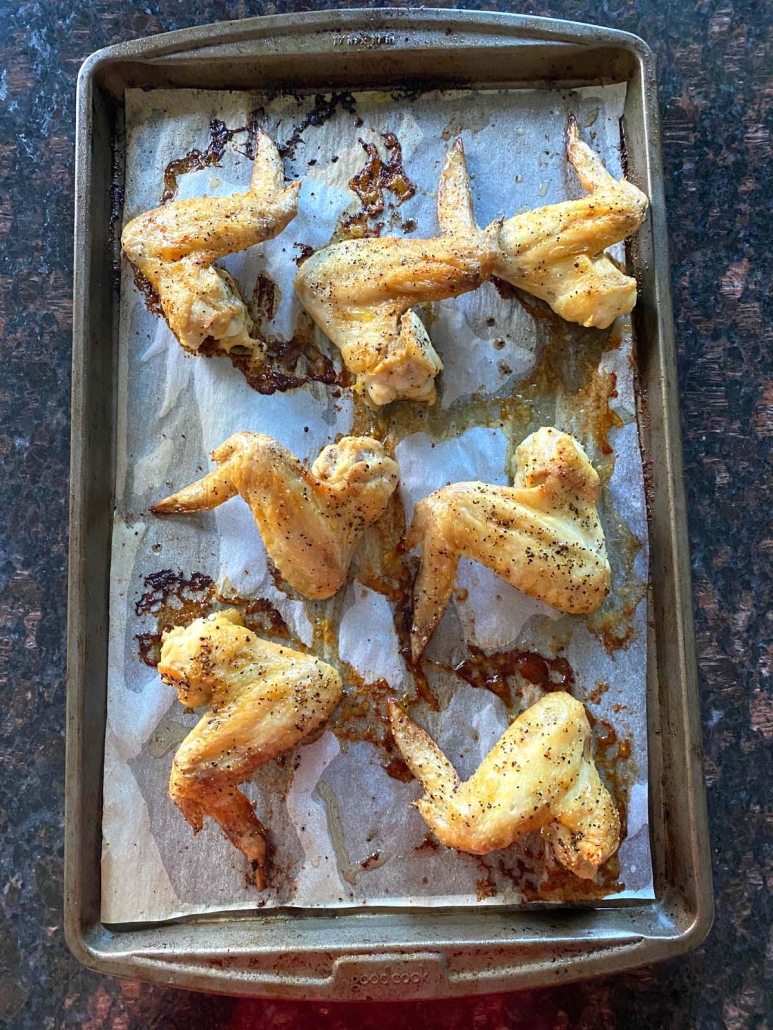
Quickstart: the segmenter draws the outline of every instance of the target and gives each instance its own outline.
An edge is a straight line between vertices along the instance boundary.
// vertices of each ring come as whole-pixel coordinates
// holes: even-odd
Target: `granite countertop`
[[[770,259],[773,182],[773,6],[756,0],[547,0],[526,0],[512,9],[609,25],[642,35],[658,53],[668,207],[708,793],[717,912],[714,929],[698,951],[657,968],[550,990],[406,1006],[314,1005],[201,996],[103,977],[81,968],[66,949],[62,929],[64,696],[75,78],[86,55],[113,42],[210,21],[334,5],[233,0],[89,0],[0,1],[0,456],[0,684],[3,696],[0,797],[3,866],[0,881],[0,1024],[33,1030],[75,1026],[85,1030],[148,1028],[373,1027],[395,1024],[426,1028],[628,1030],[641,1027],[766,1028],[773,1026],[773,846],[770,781],[773,735],[773,610],[770,458],[773,441],[773,312]],[[467,6],[511,10],[497,0]]]

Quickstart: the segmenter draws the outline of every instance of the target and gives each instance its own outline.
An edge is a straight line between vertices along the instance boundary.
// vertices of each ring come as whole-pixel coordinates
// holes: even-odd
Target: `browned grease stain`
[[[347,663],[339,662],[344,682],[344,693],[341,701],[326,724],[326,728],[333,732],[340,741],[347,742],[366,741],[375,747],[379,755],[379,760],[387,775],[402,782],[410,782],[413,778],[392,738],[387,711],[388,701],[396,699],[406,706],[410,701],[410,697],[397,691],[386,681],[367,682]]]
[[[209,124],[209,140],[204,150],[194,148],[180,158],[169,161],[164,172],[164,188],[161,199],[162,205],[171,201],[177,196],[179,181],[181,175],[201,170],[210,167],[219,166],[226,148],[238,135],[247,134],[249,147],[252,148],[252,140],[255,135],[257,112],[254,112],[248,125],[230,129],[220,119],[212,118]],[[253,157],[253,149],[245,152],[246,156]]]
[[[270,395],[302,387],[312,382],[343,388],[349,385],[350,379],[346,368],[337,369],[331,358],[318,347],[315,340],[315,327],[312,319],[303,310],[297,314],[292,337],[288,339],[260,332],[266,347],[265,361],[258,363],[252,355],[224,351],[216,341],[210,338],[204,341],[198,352],[202,357],[227,356],[244,377],[250,387],[262,395]],[[258,306],[267,304],[265,282],[270,277],[263,275],[256,286],[259,294]]]
[[[388,154],[387,160],[383,162],[376,144],[358,140],[366,153],[366,165],[349,180],[349,187],[357,196],[361,205],[360,210],[352,214],[340,216],[331,241],[336,242],[379,237],[384,227],[384,222],[374,220],[384,212],[385,204],[384,192],[389,192],[395,197],[397,206],[415,196],[416,188],[405,172],[400,142],[395,134],[389,132],[381,135]]]
[[[625,889],[625,885],[620,879],[620,865],[617,851],[598,871],[595,880],[587,880],[578,877],[555,861],[547,867],[545,875],[536,891],[525,893],[526,900],[557,901],[568,903],[589,903],[620,892]]]
[[[608,439],[608,430],[623,426],[622,418],[608,405],[611,399],[617,397],[616,378],[615,374],[610,372],[601,372],[596,369],[582,389],[577,394],[576,403],[580,412],[589,412],[591,417],[586,420],[589,435],[601,455],[608,456],[613,454],[613,449]]]
[[[593,733],[593,752],[596,765],[612,795],[619,813],[621,822],[621,842],[625,839],[627,832],[627,813],[630,791],[636,775],[635,763],[631,761],[632,753],[632,739],[628,736],[621,738],[612,724],[604,719],[597,719],[591,712],[585,710]]]
[[[314,249],[311,245],[304,243],[294,243],[292,247],[299,252],[293,259],[297,267],[299,267],[314,253]]]
[[[152,284],[138,269],[134,269],[134,282],[136,287],[143,296],[147,310],[153,314],[167,321],[165,313],[163,309],[159,295]]]
[[[164,569],[145,577],[143,594],[135,604],[135,614],[139,617],[152,616],[155,620],[155,629],[137,634],[139,658],[146,664],[155,668],[158,664],[163,633],[176,626],[188,626],[197,618],[205,617],[221,607],[233,607],[241,612],[246,626],[254,632],[284,639],[290,639],[289,630],[281,615],[267,599],[225,595],[219,592],[213,579],[204,573],[194,572],[188,577],[178,570]]]
[[[388,132],[381,135],[389,157],[384,163],[375,144],[359,140],[367,156],[366,165],[349,180],[349,187],[358,196],[364,212],[371,216],[381,215],[385,208],[384,191],[390,192],[396,197],[398,205],[413,197],[416,192],[416,186],[408,177],[404,169],[401,144],[395,134]]]
[[[343,368],[339,373],[330,357],[317,347],[315,326],[310,316],[303,311],[297,314],[292,338],[286,339],[269,333],[268,324],[275,316],[280,298],[279,287],[267,273],[261,272],[258,277],[249,307],[250,313],[267,348],[266,361],[260,368],[253,370],[248,357],[236,355],[233,359],[234,365],[242,371],[250,386],[263,395],[269,395],[303,386],[310,382],[318,382],[331,386],[346,387],[349,381],[348,373]]]
[[[257,277],[248,308],[253,321],[262,327],[275,317],[281,297],[281,292],[278,285],[273,278],[261,270]]]
[[[476,900],[479,902],[487,898],[496,896],[498,892],[492,869],[481,859],[476,857],[477,864],[484,875],[476,880]]]
[[[312,108],[293,129],[289,137],[282,143],[277,143],[280,155],[285,159],[294,157],[298,145],[303,142],[303,133],[308,127],[320,127],[335,114],[339,107],[353,116],[355,121],[355,126],[361,125],[363,121],[357,116],[355,98],[348,92],[332,93],[329,98],[322,95],[316,95]]]
[[[488,689],[502,700],[508,707],[514,702],[509,680],[517,675],[546,691],[563,690],[571,693],[575,681],[573,671],[567,659],[562,656],[549,658],[535,652],[514,649],[487,654],[480,648],[467,644],[470,657],[455,666],[453,671],[473,687]],[[521,690],[515,689],[516,696],[520,695]]]
[[[432,833],[426,833],[421,843],[414,848],[414,852],[435,851],[441,847],[440,843]]]
[[[404,760],[399,755],[395,755],[392,759],[389,760],[382,766],[387,774],[391,778],[405,783],[410,782],[414,779],[413,775]]]
[[[595,704],[599,704],[602,696],[609,690],[609,683],[605,681],[596,681],[594,688],[585,695],[584,702],[586,704],[590,703]]]
[[[383,228],[383,222],[370,222],[367,212],[360,211],[348,216],[342,214],[339,218],[331,240],[331,244],[347,240],[353,240],[375,238],[379,237]]]

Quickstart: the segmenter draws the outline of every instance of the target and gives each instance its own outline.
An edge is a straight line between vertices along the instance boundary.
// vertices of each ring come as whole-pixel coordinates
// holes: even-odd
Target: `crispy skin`
[[[508,846],[521,835],[545,827],[557,859],[580,878],[593,878],[599,866],[618,850],[620,833],[619,814],[590,757],[590,728],[583,705],[567,693],[551,692],[517,718],[509,727],[471,778],[464,783],[430,736],[410,719],[393,701],[388,708],[393,735],[406,762],[424,789],[424,795],[416,804],[426,822],[443,845],[474,854],[485,854]]]
[[[158,668],[162,679],[176,687],[181,703],[192,707],[208,704],[208,710],[180,747],[174,759],[169,786],[170,796],[196,832],[202,828],[205,815],[214,819],[235,847],[242,851],[252,865],[257,888],[266,887],[266,831],[255,815],[252,803],[236,788],[256,769],[294,745],[323,722],[341,698],[341,678],[332,667],[312,656],[261,639],[244,626],[239,611],[226,610],[196,621],[186,628],[176,627],[165,634]]]
[[[199,481],[153,506],[153,513],[165,514],[211,510],[238,494],[249,504],[268,552],[281,574],[293,587],[310,599],[322,599],[332,596],[344,582],[357,545],[365,529],[380,517],[397,485],[399,469],[377,440],[366,437],[345,437],[338,443],[324,448],[310,469],[270,436],[239,431],[212,453],[218,468]]]
[[[195,353],[207,338],[216,340],[222,351],[251,354],[256,368],[264,361],[265,345],[255,334],[255,326],[239,294],[238,286],[225,270],[213,266],[215,260],[277,236],[296,215],[300,181],[284,187],[283,163],[275,145],[262,129],[257,134],[255,162],[249,192],[228,197],[205,197],[175,201],[140,215],[127,224],[122,233],[122,247],[131,264],[155,287],[169,325],[182,347]]]
[[[610,572],[603,533],[596,507],[600,479],[579,443],[571,436],[545,426],[522,442],[516,452],[514,486],[494,486],[478,482],[458,483],[437,490],[417,504],[405,544],[409,549],[422,544],[422,562],[415,584],[412,648],[415,659],[422,653],[450,599],[460,557],[480,561],[523,592],[569,613],[588,613],[599,607],[609,590]]]
[[[443,367],[418,316],[410,310],[414,304],[457,296],[476,288],[490,276],[497,256],[498,222],[481,232],[473,220],[470,186],[461,140],[457,139],[447,155],[438,191],[438,213],[442,236],[430,239],[369,238],[338,243],[318,251],[301,266],[296,277],[296,290],[306,310],[341,352],[347,368],[358,376],[358,386],[376,406],[403,398],[435,403],[436,395],[434,380]]]
[[[637,300],[636,281],[620,271],[604,249],[636,233],[646,215],[648,200],[644,193],[626,179],[616,180],[606,170],[601,160],[582,140],[576,121],[572,118],[567,129],[566,142],[567,157],[577,172],[579,180],[590,195],[581,199],[547,206],[515,216],[504,223],[499,242],[501,252],[494,271],[495,275],[544,300],[562,317],[585,326],[608,327],[618,315],[631,312]]]

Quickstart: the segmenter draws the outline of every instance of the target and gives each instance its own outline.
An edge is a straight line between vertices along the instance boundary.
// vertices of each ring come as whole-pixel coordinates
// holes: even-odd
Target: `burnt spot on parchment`
[[[204,573],[194,572],[187,577],[180,570],[164,569],[148,575],[144,580],[144,591],[134,605],[137,618],[153,617],[155,624],[153,629],[140,632],[135,636],[140,660],[152,667],[157,667],[164,633],[175,626],[189,626],[195,619],[205,617],[224,607],[232,607],[240,611],[247,627],[258,634],[283,639],[290,639],[290,631],[278,610],[265,598],[253,598],[221,593],[213,579]]]
[[[164,172],[164,187],[160,203],[165,204],[175,199],[177,195],[179,184],[178,180],[181,175],[220,165],[223,156],[228,145],[235,139],[245,135],[247,147],[242,153],[249,157],[254,157],[253,141],[257,127],[257,111],[252,113],[247,125],[229,129],[224,122],[217,118],[212,118],[209,124],[209,139],[204,149],[193,148],[181,157],[168,162]]]

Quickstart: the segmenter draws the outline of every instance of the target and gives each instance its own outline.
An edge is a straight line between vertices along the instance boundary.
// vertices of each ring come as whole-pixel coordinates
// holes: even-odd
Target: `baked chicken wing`
[[[610,568],[596,505],[599,493],[599,477],[579,443],[572,436],[545,426],[524,440],[516,451],[513,487],[496,486],[477,482],[458,483],[439,489],[417,504],[405,544],[410,549],[422,544],[421,566],[415,583],[412,646],[414,659],[422,653],[444,611],[453,589],[459,558],[466,557],[483,563],[523,592],[568,613],[587,613],[599,608],[610,588]]]
[[[183,348],[196,353],[206,339],[213,339],[222,351],[251,355],[256,368],[265,360],[265,343],[256,335],[255,326],[240,295],[238,286],[226,271],[213,265],[215,260],[277,236],[296,214],[301,183],[296,181],[285,188],[282,158],[272,140],[261,129],[256,137],[254,166],[249,192],[225,197],[205,197],[174,201],[136,217],[124,227],[121,245],[131,264],[153,285],[170,327]]]
[[[607,172],[601,160],[582,139],[575,119],[571,118],[566,133],[566,151],[582,185],[590,194],[585,198],[547,206],[515,216],[504,223],[500,236],[500,255],[494,271],[495,275],[544,300],[564,319],[586,326],[607,327],[620,315],[631,312],[637,300],[637,280],[624,274],[603,250],[636,232],[644,219],[649,204],[645,194],[625,179],[619,181]]]
[[[566,692],[549,693],[521,715],[509,727],[471,778],[463,783],[448,760],[429,735],[417,725],[392,701],[388,710],[394,738],[413,775],[420,781],[425,795],[415,804],[435,835],[446,846],[474,854],[484,854],[507,847],[521,835],[544,827],[558,861],[580,878],[590,879],[619,846],[620,820],[614,802],[600,778],[590,753],[591,731],[583,705]]]
[[[411,309],[414,304],[457,296],[474,289],[489,277],[498,254],[497,244],[500,222],[479,231],[473,216],[470,187],[461,140],[457,139],[448,153],[439,184],[438,208],[441,236],[431,239],[368,238],[337,243],[316,252],[301,266],[296,277],[296,290],[306,310],[342,353],[347,368],[358,376],[358,386],[376,406],[403,398],[435,403],[436,395],[434,380],[443,366],[419,317]]]
[[[238,494],[246,501],[252,511],[267,550],[282,576],[298,591],[310,599],[323,599],[332,596],[344,582],[355,550],[364,530],[380,517],[396,487],[400,470],[378,441],[367,437],[343,437],[339,443],[324,447],[310,469],[273,438],[257,433],[237,432],[211,454],[218,467],[203,479],[151,507],[156,515],[211,510]]]
[[[315,657],[261,639],[243,625],[241,614],[233,608],[169,631],[164,636],[158,669],[163,680],[175,687],[183,705],[195,707],[207,704],[208,710],[181,745],[173,761],[169,787],[170,796],[196,832],[202,828],[205,815],[215,820],[234,846],[243,852],[252,865],[257,888],[266,886],[266,831],[254,813],[253,805],[237,788],[252,772],[298,742],[326,719],[341,698],[342,682],[336,670]]]

